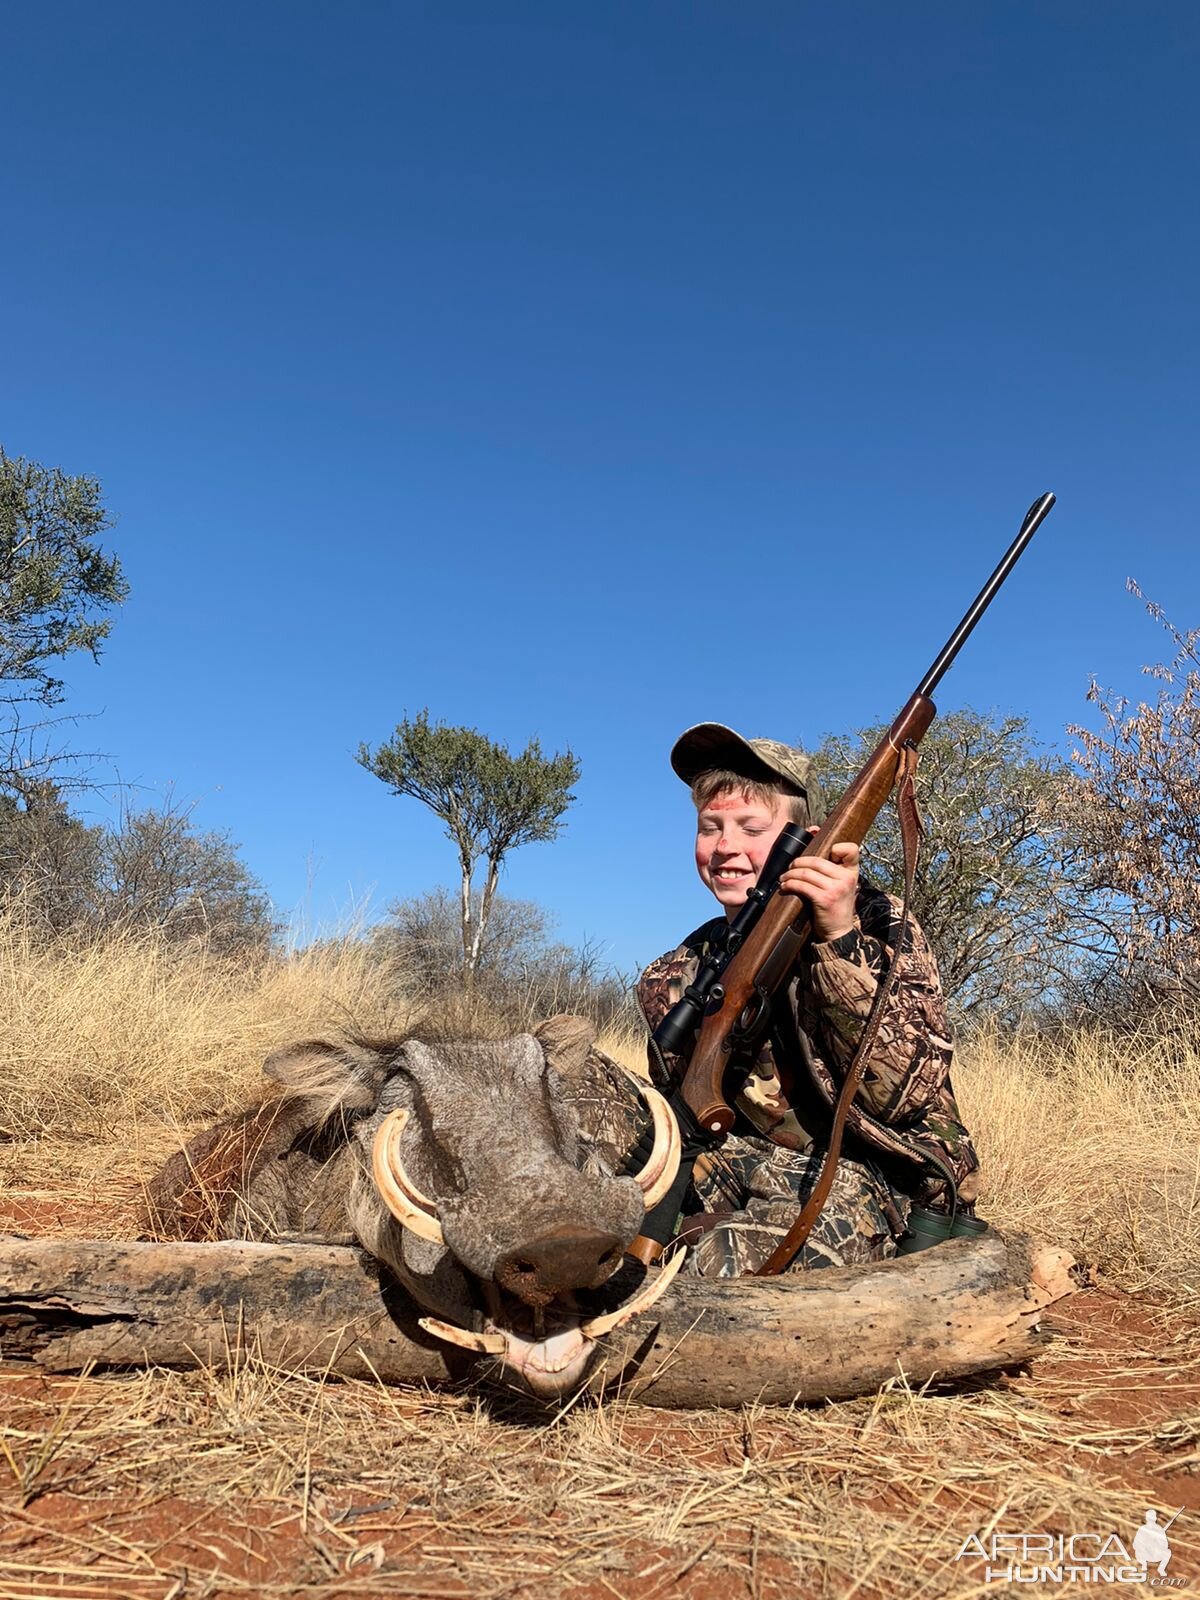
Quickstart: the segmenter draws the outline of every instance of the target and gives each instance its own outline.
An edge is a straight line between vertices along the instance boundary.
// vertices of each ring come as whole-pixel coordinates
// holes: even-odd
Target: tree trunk
[[[497,887],[500,861],[489,856],[487,862],[487,873],[480,904],[477,912],[472,949],[472,972],[477,968],[483,942]]]
[[[900,1373],[912,1385],[1004,1367],[1035,1355],[1047,1337],[1038,1330],[1041,1310],[1073,1289],[1066,1252],[993,1230],[978,1238],[954,1240],[914,1256],[874,1265],[736,1282],[679,1277],[660,1302],[608,1340],[591,1383],[661,1407],[700,1407],[817,1400],[869,1393]],[[409,1297],[358,1249],[318,1244],[85,1242],[0,1236],[0,1356],[55,1372],[149,1364],[226,1367],[250,1353],[282,1368],[401,1382],[437,1382],[465,1375],[473,1359],[423,1333]]]
[[[472,859],[465,854],[460,854],[460,872],[461,876],[460,897],[460,909],[462,952],[462,970],[468,985],[473,981],[475,970],[475,954],[473,946],[471,887],[474,863]]]

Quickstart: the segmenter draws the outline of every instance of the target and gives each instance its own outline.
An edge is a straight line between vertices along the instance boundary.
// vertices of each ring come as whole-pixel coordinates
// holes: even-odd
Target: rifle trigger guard
[[[763,984],[756,984],[752,998],[747,1002],[730,1035],[729,1041],[731,1048],[742,1048],[754,1043],[760,1035],[769,1015],[771,996],[769,991]]]

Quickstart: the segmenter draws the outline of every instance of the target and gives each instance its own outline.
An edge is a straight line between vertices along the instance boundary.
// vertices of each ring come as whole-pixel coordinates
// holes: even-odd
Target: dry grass
[[[990,1524],[1009,1531],[1118,1531],[1128,1544],[1147,1502],[1172,1507],[1199,1499],[1186,1469],[1200,1445],[1200,1362],[1191,1327],[1160,1318],[1152,1355],[1121,1334],[1096,1353],[1064,1338],[1031,1376],[947,1393],[893,1387],[873,1397],[820,1409],[752,1408],[740,1412],[668,1414],[620,1403],[575,1408],[549,1423],[479,1397],[284,1377],[245,1357],[231,1374],[157,1372],[128,1379],[59,1380],[21,1403],[18,1419],[0,1428],[9,1463],[11,1519],[0,1539],[0,1595],[182,1594],[531,1596],[564,1593],[629,1596],[931,1595],[964,1599],[980,1592],[980,1563],[955,1557],[967,1535]],[[1200,1574],[1199,1519],[1186,1517],[1172,1530],[1176,1572]],[[1134,1388],[1151,1413],[1113,1423],[1103,1403]]]
[[[332,1025],[356,1024],[367,1029],[402,1029],[413,1010],[395,991],[384,968],[368,960],[361,944],[349,938],[312,947],[285,960],[230,961],[195,951],[180,952],[149,935],[81,948],[39,946],[22,926],[0,919],[0,1125],[15,1137],[46,1135],[110,1138],[142,1119],[189,1121],[213,1117],[245,1102],[260,1087],[263,1056],[284,1041],[316,1034]]]
[[[502,1398],[286,1377],[240,1351],[230,1371],[54,1379],[0,1372],[0,1600],[13,1596],[434,1595],[632,1597],[968,1596],[986,1592],[979,1563],[954,1559],[964,1537],[981,1528],[1132,1533],[1146,1505],[1192,1507],[1172,1529],[1173,1574],[1200,1583],[1200,1048],[1183,1042],[1116,1045],[1083,1035],[1055,1049],[983,1038],[964,1048],[955,1083],[987,1166],[986,1215],[1065,1242],[1098,1267],[1110,1288],[1077,1298],[1049,1354],[1021,1376],[914,1395],[899,1382],[875,1397],[823,1408],[680,1414],[619,1402],[577,1404],[549,1423]],[[261,1057],[277,1044],[338,1023],[401,1029],[411,1012],[349,940],[257,968],[174,956],[150,943],[49,954],[0,929],[5,1014],[0,1020],[0,1164],[9,1212],[46,1231],[129,1234],[141,1176],[194,1124],[243,1102],[257,1090]],[[609,1037],[607,1046],[636,1065],[637,1041]]]
[[[987,1035],[967,1043],[955,1078],[966,1119],[977,1138],[987,1178],[981,1210],[1001,1223],[1062,1241],[1129,1291],[1151,1290],[1200,1304],[1200,1024],[1194,1032],[1165,1038],[1150,1034],[1128,1039],[1087,1033],[1075,1035],[1052,1048],[1034,1038],[1003,1042]]]

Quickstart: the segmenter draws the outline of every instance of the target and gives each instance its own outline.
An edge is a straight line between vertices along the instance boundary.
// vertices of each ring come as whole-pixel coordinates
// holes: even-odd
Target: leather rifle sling
[[[880,1031],[886,1006],[895,986],[909,920],[909,908],[922,826],[915,802],[914,777],[919,757],[915,746],[907,742],[901,749],[896,800],[902,842],[904,877],[904,898],[893,956],[886,975],[878,987],[874,1002],[837,1099],[826,1156],[816,1184],[792,1226],[772,1255],[752,1275],[777,1275],[786,1269],[808,1238],[828,1198],[840,1157],[842,1139],[849,1108],[861,1078],[862,1072]]]

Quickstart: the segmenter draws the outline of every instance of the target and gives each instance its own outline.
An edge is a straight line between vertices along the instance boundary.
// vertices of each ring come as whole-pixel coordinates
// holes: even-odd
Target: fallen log
[[[893,1261],[768,1279],[710,1280],[680,1277],[661,1300],[610,1340],[591,1386],[663,1407],[704,1407],[819,1400],[868,1393],[901,1374],[911,1384],[984,1372],[1027,1360],[1046,1342],[1038,1324],[1044,1307],[1072,1291],[1071,1258],[1063,1251],[994,1230]],[[100,1242],[0,1236],[0,1359],[34,1364],[47,1372],[149,1365],[226,1368],[251,1356],[278,1368],[404,1383],[442,1383],[468,1374],[473,1362],[421,1331],[414,1302],[364,1251],[322,1244]]]

